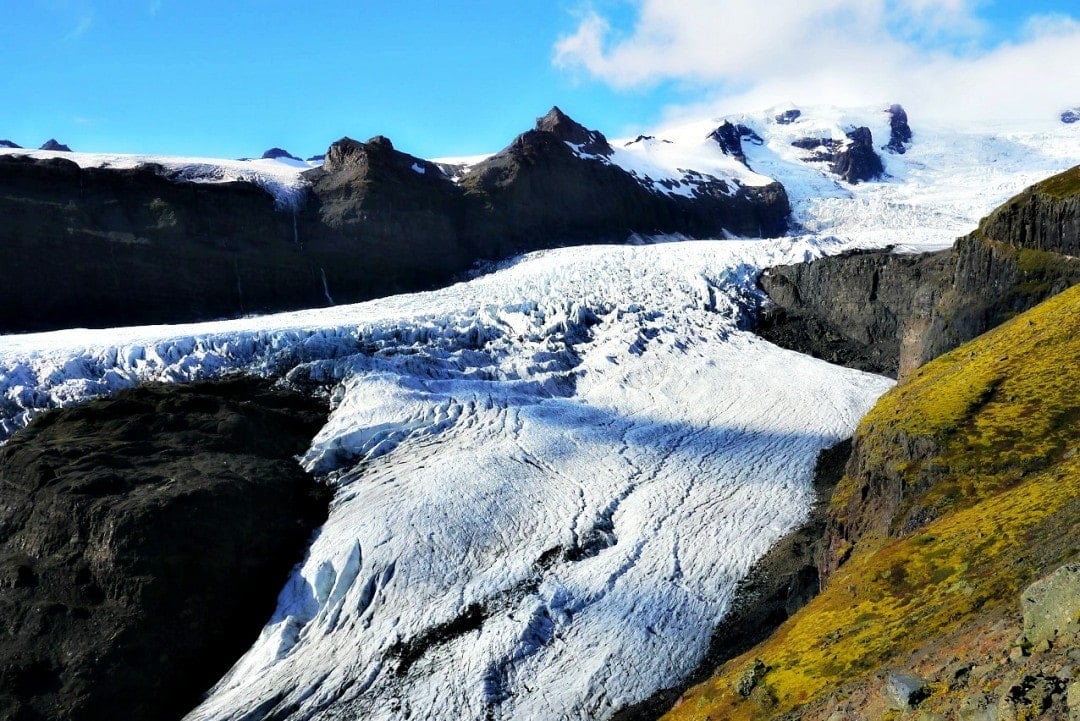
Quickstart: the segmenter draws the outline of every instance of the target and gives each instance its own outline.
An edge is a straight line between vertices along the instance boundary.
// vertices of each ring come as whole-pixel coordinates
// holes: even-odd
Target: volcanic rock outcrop
[[[324,405],[301,395],[273,390],[262,381],[241,380],[212,384],[146,387],[42,416],[0,449],[0,719],[133,720],[180,719],[257,637],[292,566],[300,561],[313,529],[325,520],[330,494],[301,469],[292,456],[304,451],[327,415]]]
[[[778,182],[760,187],[734,187],[727,181],[698,174],[694,181],[692,197],[658,191],[650,180],[635,176],[607,160],[611,147],[601,133],[583,128],[556,108],[538,121],[536,128],[517,137],[509,147],[471,168],[460,184],[467,199],[466,234],[469,243],[483,257],[499,257],[532,248],[562,245],[588,238],[598,241],[622,241],[631,234],[681,233],[695,237],[717,236],[725,230],[741,235],[770,237],[784,232],[790,208],[785,190]]]

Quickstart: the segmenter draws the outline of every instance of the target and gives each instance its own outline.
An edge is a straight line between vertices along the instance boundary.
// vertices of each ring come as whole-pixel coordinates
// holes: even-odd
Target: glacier
[[[745,330],[762,299],[754,283],[760,269],[855,248],[892,246],[911,252],[942,247],[1023,186],[1080,162],[1080,146],[1073,128],[919,130],[907,155],[883,155],[889,178],[849,187],[799,156],[790,137],[840,132],[852,122],[883,125],[884,112],[807,109],[799,123],[779,126],[766,114],[736,117],[766,140],[744,150],[753,171],[781,180],[790,194],[801,234],[781,239],[736,239],[562,248],[518,257],[486,275],[444,289],[316,310],[199,324],[0,336],[0,440],[42,412],[146,381],[184,382],[236,372],[259,374],[330,398],[331,417],[299,461],[336,489],[328,520],[289,579],[259,639],[187,719],[604,719],[693,672],[741,579],[772,543],[806,519],[812,500],[811,475],[818,451],[846,437],[892,381],[779,349]],[[670,165],[674,177],[717,120],[655,133],[672,141],[618,154],[621,164],[643,151],[642,173]],[[877,146],[888,141],[873,125]]]

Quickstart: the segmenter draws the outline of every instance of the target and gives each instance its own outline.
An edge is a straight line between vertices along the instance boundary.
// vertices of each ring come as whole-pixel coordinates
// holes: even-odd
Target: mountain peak
[[[366,164],[370,155],[381,155],[388,151],[393,152],[394,148],[389,138],[378,135],[365,142],[358,141],[346,136],[333,143],[329,148],[325,156],[323,169],[327,171],[333,171],[349,165]]]
[[[261,157],[263,159],[272,159],[287,158],[295,160],[299,160],[301,159],[293,155],[286,150],[278,147],[273,147],[264,152]]]
[[[535,129],[540,132],[550,133],[559,140],[575,146],[578,151],[585,154],[610,156],[613,152],[605,136],[598,131],[587,129],[562,111],[558,106],[554,106],[547,114],[537,119]]]
[[[40,150],[53,151],[72,152],[70,147],[64,144],[59,143],[56,139],[50,138],[39,148]]]

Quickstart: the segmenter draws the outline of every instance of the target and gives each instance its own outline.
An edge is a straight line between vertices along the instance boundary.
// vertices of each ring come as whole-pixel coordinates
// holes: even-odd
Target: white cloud
[[[642,0],[637,3],[635,25],[617,39],[608,19],[594,11],[584,16],[573,33],[560,39],[554,47],[554,65],[567,71],[583,73],[618,89],[645,88],[672,81],[696,87],[704,98],[691,108],[671,108],[669,114],[750,111],[788,101],[856,105],[900,101],[915,115],[947,119],[969,116],[1006,120],[1050,115],[1057,109],[1080,102],[1080,22],[1061,15],[1030,19],[1021,40],[982,51],[974,50],[989,28],[977,13],[980,0],[800,0]]]

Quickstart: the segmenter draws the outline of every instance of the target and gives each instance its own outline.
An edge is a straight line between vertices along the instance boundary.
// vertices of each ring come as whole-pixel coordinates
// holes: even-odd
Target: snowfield
[[[1030,183],[1080,162],[1080,128],[1052,127],[1012,132],[923,131],[914,117],[915,142],[904,156],[883,155],[891,179],[852,186],[837,181],[790,146],[791,138],[844,132],[853,120],[871,125],[877,147],[888,142],[883,111],[804,110],[803,120],[780,127],[768,113],[731,119],[753,128],[766,142],[745,148],[750,168],[787,186],[803,236],[569,248],[530,254],[466,284],[355,305],[213,323],[0,337],[0,440],[15,432],[39,412],[150,380],[182,382],[238,370],[329,392],[333,413],[300,462],[337,489],[329,518],[286,586],[259,640],[191,714],[188,721],[235,719],[603,719],[692,673],[706,650],[711,629],[730,607],[737,582],[775,541],[806,518],[812,499],[811,476],[817,451],[847,437],[891,381],[779,349],[744,330],[760,298],[754,282],[759,269],[859,247],[937,248],[974,227],[979,217]],[[679,168],[718,120],[661,133],[642,150],[651,168]]]

